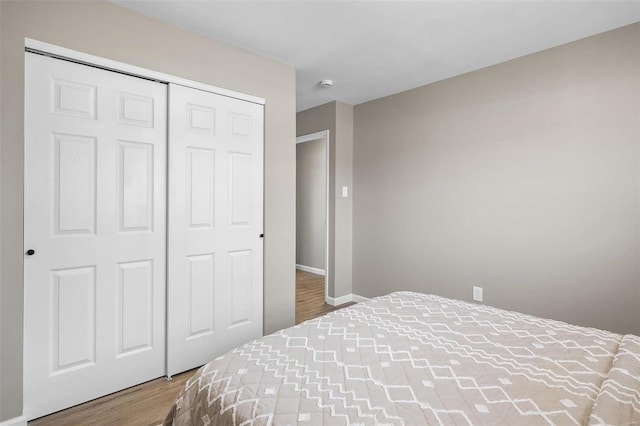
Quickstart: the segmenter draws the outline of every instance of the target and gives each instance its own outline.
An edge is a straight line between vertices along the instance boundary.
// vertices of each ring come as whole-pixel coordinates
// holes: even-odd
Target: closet
[[[171,375],[199,366],[232,348],[262,335],[263,105],[187,85],[152,80],[30,52],[25,54],[25,181],[24,196],[25,302],[24,335],[24,410],[29,420],[156,378]]]

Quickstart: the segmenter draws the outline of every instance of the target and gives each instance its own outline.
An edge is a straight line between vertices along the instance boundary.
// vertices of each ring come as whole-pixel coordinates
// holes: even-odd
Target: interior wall
[[[1,1],[1,58],[0,89],[2,93],[0,147],[1,156],[0,191],[2,239],[0,249],[2,267],[0,274],[0,328],[0,368],[1,380],[0,421],[22,415],[23,248],[23,141],[24,37],[31,38],[110,59],[265,98],[265,173],[264,328],[266,334],[295,323],[295,70],[291,67],[190,33],[106,2],[98,1],[85,2],[65,1],[21,2]]]
[[[369,297],[405,289],[471,301],[472,286],[483,286],[485,304],[622,333],[640,334],[640,184],[640,23],[629,26],[430,85],[356,106],[354,116],[355,126],[354,293]]]
[[[2,347],[1,349],[3,330],[2,323],[4,319],[2,313],[2,289],[1,282],[2,268],[1,241],[3,241],[2,224],[2,197],[0,191],[0,383],[4,383],[3,376]],[[0,53],[0,100],[3,98],[2,84],[1,80],[2,72],[2,56]],[[2,102],[0,101],[0,142],[1,142],[3,116],[2,111]],[[1,35],[2,12],[2,8],[0,5],[0,50],[2,47]],[[0,402],[0,421],[3,419],[3,404]],[[0,401],[4,400],[3,399],[3,386],[0,385]],[[0,145],[0,166],[2,163],[2,150]],[[1,191],[1,175],[0,177],[0,189]]]
[[[296,264],[325,271],[326,243],[327,181],[326,152],[326,143],[325,138],[296,144]]]
[[[352,294],[352,260],[353,238],[353,119],[354,107],[340,102],[336,102],[336,122],[335,126],[336,144],[335,172],[336,176],[336,190],[335,219],[336,223],[335,244],[335,257],[336,297]],[[346,185],[348,192],[347,198],[342,195],[342,189]]]
[[[298,112],[296,116],[296,135],[301,136],[329,129],[329,256],[327,282],[329,297],[336,298],[352,294],[352,228],[353,218],[352,214],[353,152],[353,106],[337,102],[331,102],[304,111]],[[341,195],[341,186],[349,186],[349,196],[345,199]]]

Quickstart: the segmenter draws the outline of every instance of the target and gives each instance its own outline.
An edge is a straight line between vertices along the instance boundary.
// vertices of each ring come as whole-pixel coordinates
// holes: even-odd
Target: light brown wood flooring
[[[324,295],[325,291],[324,284],[324,276],[300,270],[296,270],[296,325],[306,320],[315,318],[324,314],[352,305],[354,303],[348,303],[337,306],[330,305],[324,302]]]
[[[161,378],[136,386],[121,391],[29,422],[29,426],[114,425],[160,425],[168,413],[172,403],[188,379],[194,374],[196,370],[192,370],[177,375],[170,381]]]
[[[172,381],[167,381],[161,378],[76,406],[30,422],[28,426],[116,425],[158,425],[165,419],[173,401],[188,379],[194,374],[196,370],[192,370],[173,377]],[[324,276],[297,270],[296,275],[296,324],[301,322],[353,304],[349,303],[335,307],[324,303]]]

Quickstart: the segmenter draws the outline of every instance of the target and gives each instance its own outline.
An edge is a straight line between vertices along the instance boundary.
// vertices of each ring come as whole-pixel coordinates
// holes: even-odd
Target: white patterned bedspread
[[[343,309],[251,342],[205,365],[186,385],[165,421],[167,425],[450,425],[578,425],[589,424],[640,425],[640,338],[586,328],[436,296],[409,292],[397,292]]]

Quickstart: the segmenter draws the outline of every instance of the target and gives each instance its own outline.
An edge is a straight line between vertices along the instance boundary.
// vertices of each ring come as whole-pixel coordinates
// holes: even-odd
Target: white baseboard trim
[[[355,294],[352,294],[352,301],[356,303],[365,302],[370,300],[370,298],[369,298]]]
[[[333,306],[336,306],[351,302],[357,303],[367,301],[371,299],[359,295],[353,294],[350,294],[342,296],[336,298],[326,297],[326,303]]]
[[[27,426],[27,420],[26,416],[22,415],[22,416],[12,418],[12,419],[7,420],[0,422],[0,426]]]
[[[302,270],[303,271],[321,275],[324,276],[325,274],[325,270],[308,266],[297,264],[296,265],[296,269]]]
[[[326,298],[326,303],[327,303],[332,306],[336,306],[341,305],[345,303],[351,302],[351,294],[343,296],[341,296],[336,298],[332,298],[328,296]]]

